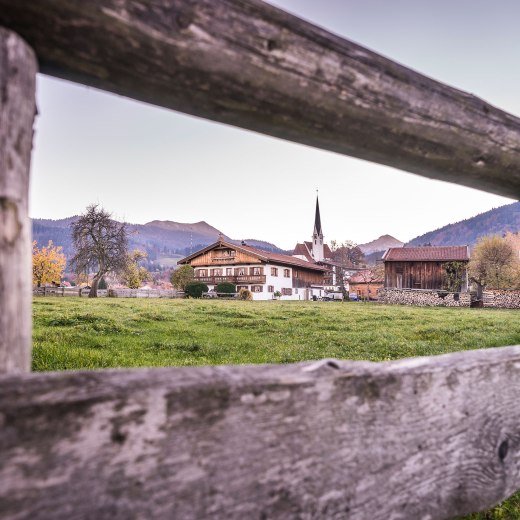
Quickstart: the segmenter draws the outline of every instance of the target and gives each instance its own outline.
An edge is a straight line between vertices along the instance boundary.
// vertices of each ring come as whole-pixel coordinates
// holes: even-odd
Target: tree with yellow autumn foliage
[[[49,241],[47,246],[38,248],[36,240],[33,243],[33,285],[40,286],[51,283],[59,283],[66,264],[66,260],[65,256],[62,252],[62,246],[54,246],[52,241]]]

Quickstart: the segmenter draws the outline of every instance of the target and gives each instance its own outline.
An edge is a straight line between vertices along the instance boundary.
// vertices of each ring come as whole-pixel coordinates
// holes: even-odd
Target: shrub
[[[238,298],[242,300],[253,300],[253,295],[251,291],[247,289],[241,288],[238,294]]]
[[[102,290],[106,290],[108,288],[104,276],[100,281],[98,285],[98,289]]]
[[[219,293],[228,293],[226,294],[236,293],[236,286],[233,284],[229,282],[222,282],[216,286],[216,292]]]
[[[194,298],[201,298],[203,292],[208,292],[208,286],[201,282],[191,282],[186,285],[184,290],[187,296]]]

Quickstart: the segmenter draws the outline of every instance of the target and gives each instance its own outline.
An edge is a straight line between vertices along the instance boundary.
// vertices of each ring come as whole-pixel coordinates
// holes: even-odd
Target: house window
[[[214,276],[222,276],[222,269],[220,268],[216,268],[211,270],[211,275]]]
[[[235,275],[240,276],[244,276],[246,273],[246,269],[244,267],[240,267],[240,268],[235,269]]]
[[[292,288],[282,288],[282,295],[284,295],[288,296],[292,295]]]
[[[252,268],[251,269],[251,274],[257,276],[262,274],[262,268],[258,267],[254,267]]]
[[[226,276],[231,276],[232,274],[232,268],[226,268]]]
[[[257,293],[263,292],[263,286],[261,285],[252,285],[251,287],[251,291]]]
[[[273,293],[274,291],[274,286],[270,285],[268,287],[268,292]]]
[[[278,275],[278,268],[274,267],[271,267],[271,276],[277,277]]]
[[[290,276],[290,269],[284,269],[284,277],[289,278]]]
[[[202,269],[198,270],[198,276],[201,277],[205,277],[207,276],[207,272],[206,269]]]

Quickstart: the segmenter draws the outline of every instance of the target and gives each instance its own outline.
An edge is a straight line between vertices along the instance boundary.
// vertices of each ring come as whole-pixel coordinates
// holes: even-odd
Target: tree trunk
[[[37,64],[33,51],[17,34],[0,27],[0,311],[0,372],[30,371],[31,345],[31,226],[28,214],[28,193],[34,117],[36,112],[35,99],[35,88]]]
[[[95,298],[98,296],[97,294],[99,282],[102,277],[102,275],[98,274],[94,276],[91,287],[88,297],[91,298]]]

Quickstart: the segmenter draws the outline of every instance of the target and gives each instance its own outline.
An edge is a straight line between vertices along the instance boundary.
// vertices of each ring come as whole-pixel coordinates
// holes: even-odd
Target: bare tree
[[[365,257],[361,249],[351,240],[347,240],[342,243],[337,242],[336,240],[331,240],[330,245],[333,260],[340,263],[346,267],[358,266],[365,263]]]
[[[127,263],[128,231],[125,223],[120,223],[113,220],[108,212],[94,204],[87,207],[86,212],[77,219],[72,225],[72,237],[76,253],[71,262],[77,273],[94,270],[95,273],[91,287],[89,297],[97,297],[98,284],[103,276],[110,272],[117,272],[123,269]]]

